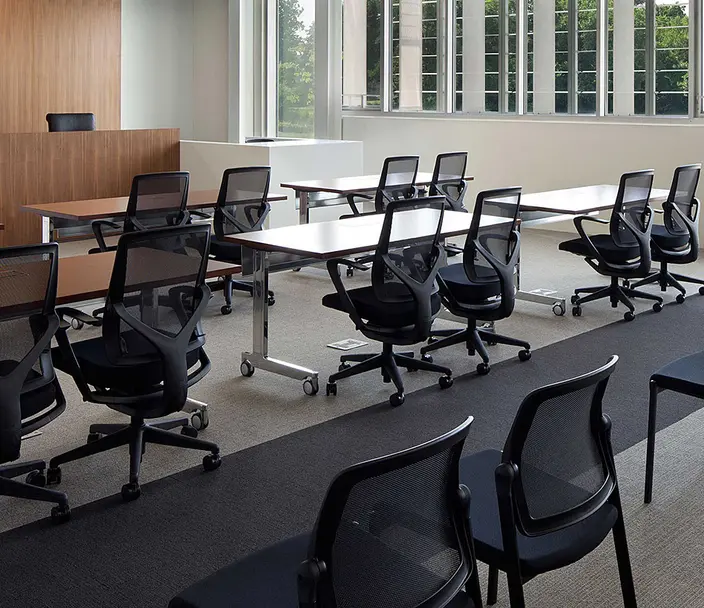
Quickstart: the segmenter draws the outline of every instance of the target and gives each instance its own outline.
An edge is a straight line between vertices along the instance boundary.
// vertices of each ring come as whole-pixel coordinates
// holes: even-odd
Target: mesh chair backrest
[[[527,396],[521,405],[504,448],[503,461],[517,467],[518,472],[513,485],[513,492],[517,524],[522,533],[533,536],[561,529],[579,522],[595,512],[608,500],[616,484],[616,480],[609,438],[610,424],[602,412],[602,400],[608,381],[619,357],[613,356],[606,365],[582,376],[538,389]]]
[[[164,368],[164,399],[176,396],[185,401],[185,385],[187,378],[186,353],[204,344],[199,324],[202,313],[201,303],[209,298],[209,291],[205,285],[205,279],[210,241],[210,225],[197,224],[170,228],[147,230],[124,234],[119,241],[104,315],[103,334],[109,360],[116,365],[162,360]]]
[[[21,393],[37,389],[54,382],[55,375],[49,350],[51,338],[58,327],[58,319],[54,311],[56,295],[58,270],[58,246],[54,243],[43,245],[25,246],[0,249],[0,463],[18,458],[21,424],[20,397]]]
[[[189,189],[189,172],[165,172],[140,175],[134,177],[128,204],[124,230],[126,232],[154,228],[183,225],[188,221],[188,214],[186,209]]]
[[[416,193],[415,188],[415,182],[418,170],[419,156],[398,156],[385,158],[375,198],[375,211],[383,214],[389,202],[413,197]]]
[[[464,585],[475,568],[469,540],[467,513],[460,503],[459,460],[472,418],[457,428],[436,440],[398,453],[359,464],[344,471],[332,482],[321,509],[311,543],[309,558],[324,561],[327,570],[317,589],[317,605],[323,608],[409,608],[422,605],[427,608],[444,606]]]
[[[466,188],[466,183],[464,179],[468,155],[466,152],[443,153],[437,156],[432,179],[429,191],[430,195],[444,194],[448,201],[449,206],[452,210],[459,211],[464,211],[463,201]]]
[[[270,166],[227,169],[224,173],[215,213],[214,224],[215,233],[218,238],[228,235],[259,230],[270,208],[267,199],[270,181]]]
[[[621,178],[617,198],[610,222],[610,234],[617,245],[627,247],[637,247],[643,239],[639,235],[645,236],[649,233],[652,216],[649,201],[654,175],[653,170],[646,170],[623,174]],[[645,238],[645,245],[649,252],[649,238]]]
[[[51,113],[46,115],[49,132],[64,132],[87,131],[96,131],[96,119],[94,114],[90,113]]]
[[[695,197],[701,170],[701,164],[693,164],[676,167],[668,198],[668,202],[675,204],[683,215],[693,221],[696,216],[696,206]],[[670,209],[666,208],[664,216],[664,223],[670,233],[675,234],[688,234],[688,229],[680,217],[679,221],[677,214]]]

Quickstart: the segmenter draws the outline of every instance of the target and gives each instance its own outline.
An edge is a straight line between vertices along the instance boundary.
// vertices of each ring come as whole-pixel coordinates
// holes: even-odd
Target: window
[[[570,55],[572,48],[570,41],[570,30],[569,5],[568,0],[555,0],[555,113],[568,113],[570,109],[570,87],[572,79],[570,73]]]
[[[278,0],[277,15],[278,46],[277,119],[277,135],[287,137],[313,137],[315,129],[314,115],[315,107],[315,0]]]
[[[381,109],[381,67],[382,45],[382,0],[344,0],[343,5],[343,107],[354,108]]]
[[[578,9],[577,14],[576,85],[576,112],[580,114],[596,114],[597,88],[597,15],[596,0],[577,0]]]
[[[654,89],[655,99],[655,115],[687,115],[689,111],[689,1],[664,1],[656,0],[655,5],[654,49],[655,53],[654,69],[655,83]]]

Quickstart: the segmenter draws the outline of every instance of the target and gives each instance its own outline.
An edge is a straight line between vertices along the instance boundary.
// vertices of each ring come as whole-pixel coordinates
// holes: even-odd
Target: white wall
[[[179,127],[183,138],[222,141],[227,140],[228,97],[228,0],[123,0],[122,5],[122,129]]]

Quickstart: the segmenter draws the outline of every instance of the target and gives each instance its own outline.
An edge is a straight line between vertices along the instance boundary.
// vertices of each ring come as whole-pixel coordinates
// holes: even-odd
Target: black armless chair
[[[460,480],[469,487],[472,498],[471,512],[477,559],[489,565],[488,605],[496,604],[499,569],[507,573],[511,608],[525,608],[523,584],[536,577],[579,561],[599,546],[609,533],[613,533],[624,604],[628,608],[637,607],[619,491],[610,437],[611,421],[602,411],[602,401],[609,378],[619,358],[614,355],[604,366],[581,376],[535,390],[525,398],[519,409],[502,452],[497,450],[483,451],[463,458],[460,465]]]
[[[49,132],[65,132],[92,131],[96,131],[96,119],[94,113],[50,113],[46,115]]]
[[[477,326],[481,321],[496,321],[507,318],[512,314],[516,300],[515,274],[520,248],[520,236],[517,228],[521,188],[509,188],[482,192],[477,196],[471,226],[465,244],[462,263],[445,266],[439,270],[438,279],[443,304],[455,315],[467,319],[467,328],[460,330],[441,330],[431,331],[431,342],[420,350],[424,360],[433,360],[427,353],[447,346],[464,343],[470,355],[479,354],[483,361],[476,367],[479,374],[486,374],[490,371],[489,356],[483,342],[498,343],[520,347],[519,358],[522,362],[531,358],[530,346],[527,342],[504,336]],[[503,224],[482,226],[482,220],[491,221],[491,216],[508,218],[512,221]]]
[[[653,224],[651,235],[651,248],[653,260],[661,264],[658,271],[632,285],[633,289],[647,284],[658,283],[662,291],[666,291],[670,285],[680,292],[675,299],[679,304],[684,302],[686,291],[680,282],[686,282],[702,285],[698,292],[704,296],[704,280],[668,272],[668,264],[684,265],[694,262],[698,257],[699,248],[698,225],[700,203],[695,197],[701,170],[701,163],[676,167],[667,201],[663,205],[663,225]]]
[[[467,182],[465,178],[465,174],[468,156],[466,152],[441,153],[437,156],[429,191],[429,196],[445,195],[449,209],[455,211],[467,211],[463,204],[467,189]]]
[[[458,464],[472,417],[453,431],[419,446],[350,467],[337,476],[328,489],[313,532],[284,540],[226,567],[184,591],[171,601],[168,608],[240,608],[267,607],[332,608],[344,606],[364,608],[481,608],[482,602],[472,543],[472,533],[469,515],[470,495],[458,479]]]
[[[560,243],[559,249],[584,257],[587,264],[600,274],[612,278],[609,286],[578,288],[571,300],[573,307],[572,312],[574,316],[581,316],[583,304],[608,297],[612,306],[615,309],[620,301],[628,309],[624,316],[625,321],[633,321],[635,308],[630,298],[639,298],[654,301],[653,310],[659,313],[662,309],[663,298],[629,287],[619,285],[619,279],[631,280],[649,276],[652,258],[650,244],[653,215],[649,200],[654,173],[651,169],[622,174],[614,207],[609,221],[588,215],[576,217],[573,222],[581,237]],[[587,221],[609,226],[609,234],[588,235],[583,225]]]
[[[57,333],[58,348],[53,349],[54,364],[73,377],[85,401],[101,404],[130,417],[129,425],[92,425],[87,444],[52,459],[47,474],[50,482],[60,482],[61,472],[59,465],[125,445],[129,445],[130,459],[129,483],[121,488],[124,500],[133,500],[140,495],[139,474],[144,443],[153,443],[212,452],[203,459],[204,468],[211,471],[221,465],[217,444],[197,439],[197,432],[184,417],[155,423],[144,422],[179,412],[185,404],[189,387],[202,379],[211,368],[203,347],[206,339],[199,322],[211,296],[205,281],[209,247],[210,226],[200,224],[127,233],[120,238],[110,283],[101,337],[70,344],[65,329]],[[182,426],[182,435],[166,430]]]
[[[99,247],[88,252],[95,253],[118,250],[116,246],[107,246],[103,229],[121,230],[125,233],[152,228],[183,225],[190,221],[187,206],[190,173],[179,171],[137,175],[133,178],[125,219],[123,225],[107,220],[96,220],[92,222],[93,231]]]
[[[43,245],[25,246],[0,249],[0,496],[5,496],[56,503],[51,512],[52,520],[57,524],[71,518],[67,497],[64,493],[44,488],[46,463],[38,460],[19,463],[22,437],[48,424],[64,411],[66,402],[52,364],[50,350],[51,341],[59,326],[59,319],[55,311],[58,270],[58,244],[52,243]],[[26,483],[13,479],[27,474]]]
[[[392,202],[388,204],[380,237],[371,268],[371,285],[347,291],[340,276],[339,266],[355,264],[346,260],[330,260],[326,266],[337,291],[324,297],[322,302],[325,307],[346,312],[354,323],[357,330],[368,338],[383,343],[383,352],[379,354],[351,354],[341,356],[340,370],[328,378],[327,395],[337,394],[336,381],[380,368],[384,381],[393,382],[397,390],[390,398],[391,405],[398,406],[405,401],[404,386],[398,367],[403,367],[409,370],[423,370],[443,374],[439,382],[441,389],[452,386],[452,373],[449,368],[413,358],[412,353],[394,353],[393,345],[413,345],[428,339],[433,318],[440,310],[441,300],[436,288],[435,279],[446,258],[443,248],[439,241],[445,205],[445,197],[426,197],[416,199]],[[425,225],[435,233],[401,248],[394,248],[390,241],[394,224],[404,222],[403,211],[420,210],[426,214]],[[349,365],[349,361],[360,362],[354,366]]]
[[[242,246],[225,241],[225,236],[261,230],[271,208],[267,200],[269,188],[271,168],[266,165],[240,168],[227,169],[223,175],[213,222],[215,234],[211,240],[210,253],[214,259],[235,264],[242,264]],[[226,276],[222,286],[224,293],[225,303],[220,312],[225,315],[232,313],[232,289],[253,294],[253,286],[251,282],[233,280],[231,276]],[[274,292],[268,291],[268,304],[272,306],[275,302]]]

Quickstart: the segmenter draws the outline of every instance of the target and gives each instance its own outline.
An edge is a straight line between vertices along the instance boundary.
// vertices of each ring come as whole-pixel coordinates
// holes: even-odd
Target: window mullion
[[[508,53],[509,49],[508,40],[508,0],[501,0],[499,3],[499,96],[498,113],[504,113],[508,112]]]
[[[380,103],[382,112],[390,112],[393,97],[392,84],[393,86],[392,69],[392,37],[393,33],[392,22],[392,17],[393,11],[392,4],[392,0],[384,0],[381,4],[381,25],[382,37],[381,62]]]
[[[596,62],[596,116],[604,116],[608,108],[608,43],[608,11],[607,0],[597,0]]]
[[[516,5],[516,94],[516,110],[517,114],[522,115],[527,112],[527,86],[528,58],[527,22],[528,18],[527,0],[517,0]]]
[[[646,0],[646,38],[645,45],[646,93],[645,114],[650,116],[655,115],[655,90],[656,82],[655,71],[656,67],[655,54],[655,31],[656,27],[655,14],[655,0]]]
[[[569,115],[577,113],[577,70],[578,14],[578,0],[568,0],[568,111]]]

